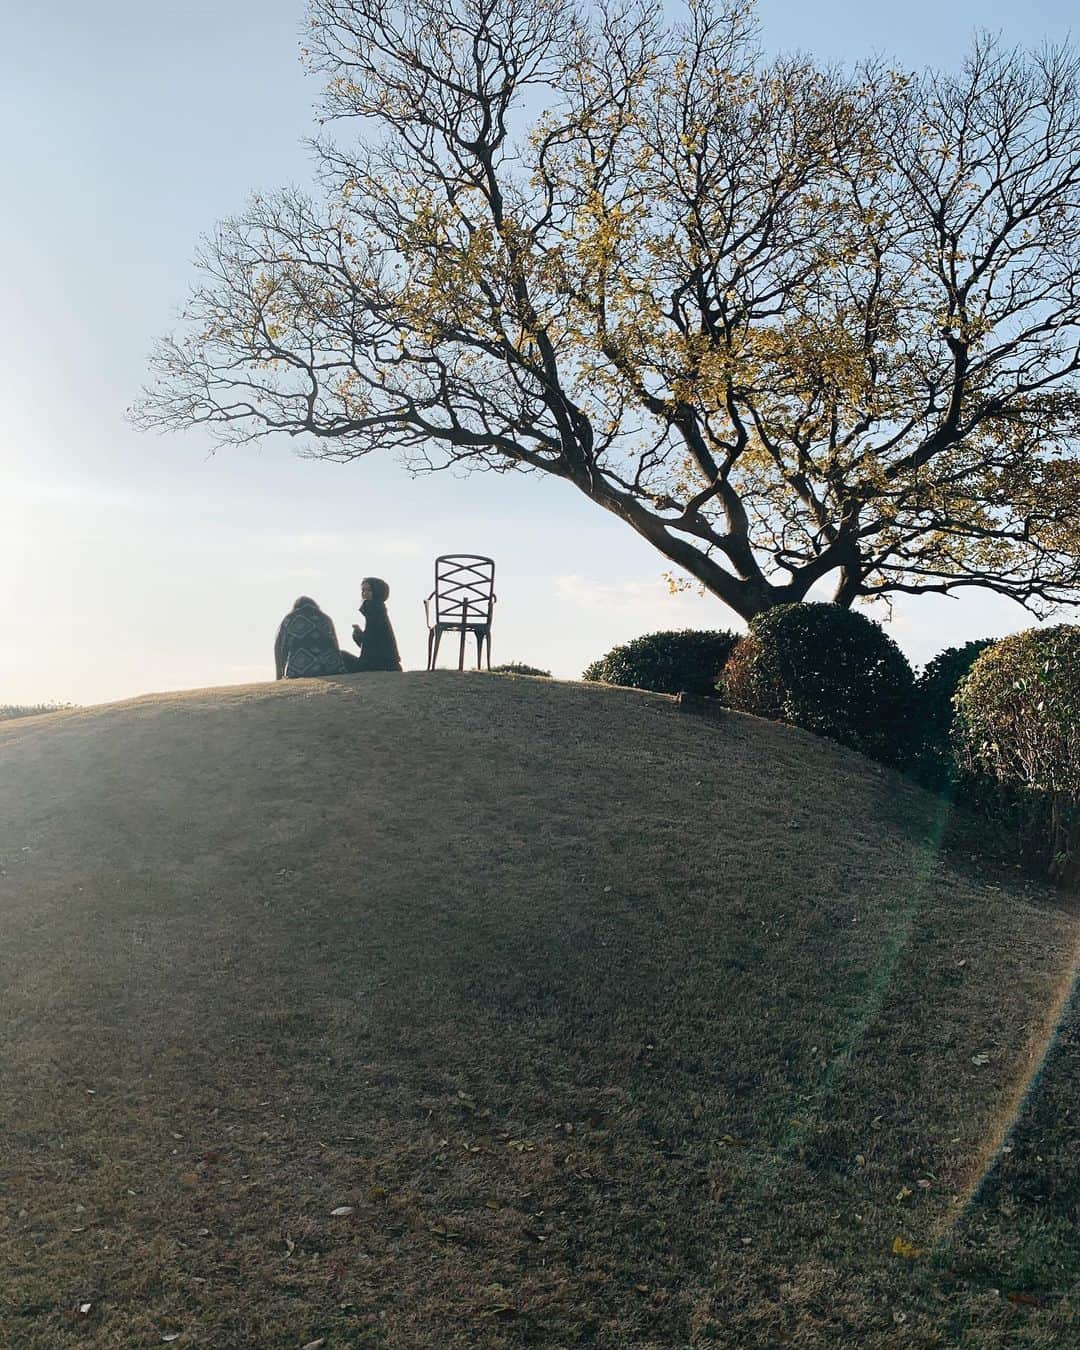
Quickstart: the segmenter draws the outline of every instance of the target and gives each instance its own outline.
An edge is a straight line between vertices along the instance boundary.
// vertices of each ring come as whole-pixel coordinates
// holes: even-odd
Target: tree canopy
[[[982,37],[954,72],[903,72],[878,63],[831,70],[804,56],[764,57],[745,0],[701,0],[673,23],[656,6],[612,0],[585,9],[563,0],[311,0],[305,59],[325,78],[316,197],[291,190],[258,199],[204,242],[182,332],[160,342],[136,422],[161,429],[209,425],[227,442],[282,432],[305,438],[305,454],[341,460],[394,449],[418,472],[454,465],[551,473],[617,516],[743,617],[799,599],[828,576],[838,602],[983,585],[1040,612],[1080,597],[1080,63],[1072,48],[1011,52]]]

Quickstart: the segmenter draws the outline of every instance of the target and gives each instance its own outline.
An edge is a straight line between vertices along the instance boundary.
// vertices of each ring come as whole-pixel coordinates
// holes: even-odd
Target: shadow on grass
[[[1080,1115],[1076,1085],[1080,1079],[1080,988],[1076,980],[1050,1045],[1004,1146],[974,1197],[957,1233],[961,1251],[977,1237],[998,1254],[993,1262],[975,1259],[972,1268],[1005,1287],[1064,1294],[1070,1284],[1075,1295],[1080,1271]]]

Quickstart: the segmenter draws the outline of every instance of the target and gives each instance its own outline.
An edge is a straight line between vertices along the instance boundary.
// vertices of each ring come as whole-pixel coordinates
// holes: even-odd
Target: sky
[[[436,554],[461,551],[491,555],[497,563],[494,661],[524,661],[570,679],[614,644],[660,628],[741,628],[735,616],[712,597],[667,594],[665,560],[629,530],[562,484],[520,474],[411,478],[388,457],[340,465],[300,460],[287,439],[215,451],[208,433],[157,436],[136,432],[123,418],[144,380],[152,340],[172,328],[193,276],[191,260],[200,237],[257,191],[310,183],[309,137],[319,88],[298,61],[304,0],[101,0],[55,0],[46,7],[1,0],[5,40],[0,53],[0,538],[0,703],[103,702],[148,692],[271,679],[275,627],[298,593],[315,595],[347,642],[364,574],[382,575],[391,584],[390,608],[406,668],[423,666],[426,637],[422,608]],[[907,66],[953,64],[979,27],[1028,46],[1068,35],[1071,5],[1062,0],[912,0],[897,6],[854,6],[834,0],[760,0],[766,46],[852,62],[867,54],[893,55]],[[898,602],[888,629],[916,665],[947,645],[1027,627],[1031,619],[1008,601],[970,594]]]

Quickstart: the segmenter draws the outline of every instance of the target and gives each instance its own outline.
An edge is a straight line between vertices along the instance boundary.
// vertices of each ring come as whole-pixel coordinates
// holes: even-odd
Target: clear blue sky
[[[737,626],[718,601],[666,595],[663,560],[622,526],[557,484],[517,476],[410,479],[389,460],[341,466],[298,461],[286,441],[211,455],[207,436],[149,437],[130,430],[122,416],[142,382],[150,341],[170,327],[191,279],[190,259],[199,236],[258,190],[309,179],[305,149],[317,89],[298,64],[303,0],[196,0],[180,5],[131,0],[8,6],[0,65],[2,207],[0,211],[0,626],[4,635],[0,703],[54,699],[88,703],[149,691],[270,678],[273,631],[297,593],[314,593],[348,636],[363,574],[380,573],[392,584],[391,609],[407,666],[423,665],[424,631],[421,606],[435,553],[459,549],[492,554],[500,567],[495,659],[522,659],[570,677],[614,643],[660,627]],[[1067,35],[1071,7],[1058,0],[958,0],[949,6],[917,0],[896,7],[762,0],[760,14],[769,47],[799,47],[836,60],[889,52],[908,65],[954,63],[977,25],[1026,44]],[[916,662],[954,641],[1026,626],[1023,612],[1002,602],[967,599],[905,603],[891,629]]]

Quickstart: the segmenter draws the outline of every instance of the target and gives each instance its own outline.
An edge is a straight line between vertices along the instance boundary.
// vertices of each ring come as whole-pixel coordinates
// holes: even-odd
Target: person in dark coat
[[[354,641],[360,649],[359,658],[347,653],[342,653],[346,671],[401,671],[401,664],[395,637],[385,605],[391,591],[388,584],[380,578],[369,577],[362,580],[361,587],[362,603],[359,610],[365,619],[365,626],[354,625],[352,631]]]
[[[276,678],[302,678],[343,673],[344,665],[333,623],[312,598],[300,595],[280,625],[275,642]]]

